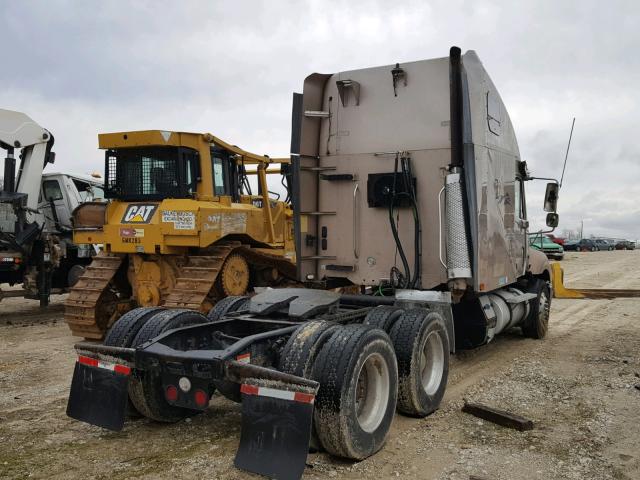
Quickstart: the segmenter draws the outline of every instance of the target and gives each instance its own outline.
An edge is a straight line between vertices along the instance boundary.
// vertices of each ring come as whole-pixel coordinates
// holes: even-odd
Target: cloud
[[[578,118],[560,201],[561,228],[573,228],[588,216],[588,233],[640,239],[640,220],[635,202],[640,165],[640,148],[635,139],[640,112],[637,86],[640,82],[640,59],[634,54],[640,35],[635,21],[640,9],[635,2],[557,1],[528,2],[466,1],[319,1],[191,2],[143,1],[133,3],[57,1],[3,3],[4,67],[0,72],[0,106],[25,112],[55,134],[58,157],[55,168],[86,172],[102,168],[103,156],[97,149],[97,132],[155,128],[211,132],[246,149],[275,156],[289,153],[291,95],[311,72],[329,72],[445,56],[452,44],[477,51],[505,101],[518,136],[522,156],[537,176],[560,176],[572,116]],[[533,226],[543,226],[542,183],[527,188]]]

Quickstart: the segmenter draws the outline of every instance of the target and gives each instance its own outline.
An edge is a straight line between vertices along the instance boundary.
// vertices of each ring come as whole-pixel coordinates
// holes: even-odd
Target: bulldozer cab
[[[230,197],[233,203],[244,203],[247,197],[263,197],[267,190],[266,175],[282,173],[280,169],[268,168],[273,164],[289,164],[290,158],[272,158],[251,153],[209,134],[151,131],[99,134],[100,148],[105,149],[106,197],[126,201],[137,201],[160,200],[167,198],[192,198],[197,200],[218,201],[222,197]],[[249,179],[251,175],[258,175],[258,187],[257,196],[253,193]],[[254,204],[261,205],[260,201],[251,200]]]
[[[208,200],[223,196],[232,197],[233,202],[240,203],[242,193],[242,177],[245,173],[244,162],[237,164],[236,155],[221,147],[203,145],[199,148],[170,145],[164,146],[149,145],[130,147],[108,148],[105,153],[106,197],[126,201],[134,201],[161,200],[167,198],[188,198]]]

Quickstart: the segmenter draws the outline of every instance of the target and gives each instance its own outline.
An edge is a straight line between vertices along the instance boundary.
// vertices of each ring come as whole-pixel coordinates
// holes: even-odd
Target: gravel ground
[[[640,430],[637,413],[640,409],[640,299],[611,300],[557,300],[553,301],[549,335],[543,342],[523,338],[516,332],[507,333],[488,346],[456,355],[452,362],[449,386],[441,409],[424,420],[397,416],[384,450],[360,463],[342,461],[323,454],[309,455],[305,479],[341,478],[490,479],[640,479]],[[240,410],[237,405],[215,396],[207,413],[170,426],[142,419],[128,423],[122,432],[112,433],[74,421],[65,416],[66,399],[75,357],[72,347],[74,341],[62,319],[64,297],[56,297],[48,310],[40,311],[36,302],[11,298],[0,305],[0,478],[184,478],[249,479],[258,477],[234,469],[233,458],[239,437]],[[568,253],[563,265],[567,284],[587,287],[640,288],[640,251],[616,251],[589,253]],[[535,426],[532,431],[516,432],[460,412],[464,400],[480,402],[531,418]]]

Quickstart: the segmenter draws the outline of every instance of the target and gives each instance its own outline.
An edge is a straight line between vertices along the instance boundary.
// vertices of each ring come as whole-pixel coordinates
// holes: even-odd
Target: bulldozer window
[[[224,172],[223,166],[222,159],[218,157],[213,157],[213,173],[214,181],[215,195],[225,195],[226,191],[225,189]]]
[[[191,155],[189,149],[181,149],[177,147],[144,147],[140,148],[126,148],[106,151],[105,180],[105,198],[118,198],[126,200],[148,200],[168,198],[187,198],[192,196],[195,189],[198,174],[192,163],[197,162],[197,156]]]
[[[186,193],[189,195],[193,195],[196,191],[197,187],[197,183],[200,179],[199,157],[197,152],[186,149],[182,149],[182,155],[184,162],[184,167],[183,165]]]
[[[230,160],[227,153],[212,149],[211,152],[212,166],[214,189],[214,195],[218,196],[225,195],[232,195],[230,185],[230,175],[229,168]]]

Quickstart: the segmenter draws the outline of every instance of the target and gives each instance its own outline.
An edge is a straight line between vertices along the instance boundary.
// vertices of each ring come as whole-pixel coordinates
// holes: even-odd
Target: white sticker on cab
[[[173,228],[177,230],[191,230],[196,228],[196,219],[195,212],[170,210],[162,211],[162,222],[167,223],[173,223]]]

